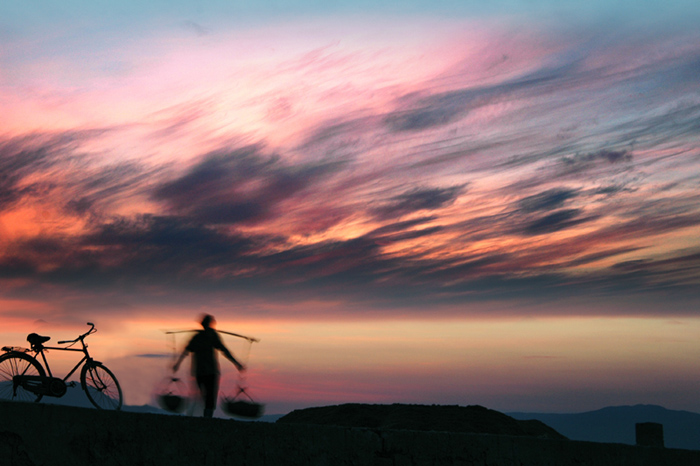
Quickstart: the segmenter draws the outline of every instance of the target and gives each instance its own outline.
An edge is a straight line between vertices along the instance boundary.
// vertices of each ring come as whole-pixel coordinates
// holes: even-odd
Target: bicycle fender
[[[23,354],[28,353],[32,350],[26,349],[28,348],[9,346],[4,346],[6,347],[2,347],[2,351],[4,351],[6,355],[7,354]]]

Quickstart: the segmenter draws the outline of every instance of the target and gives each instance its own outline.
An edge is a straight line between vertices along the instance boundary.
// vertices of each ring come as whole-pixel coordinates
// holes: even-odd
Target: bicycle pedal
[[[71,381],[71,382],[66,383],[67,387],[74,388],[77,384],[77,382],[75,381]]]

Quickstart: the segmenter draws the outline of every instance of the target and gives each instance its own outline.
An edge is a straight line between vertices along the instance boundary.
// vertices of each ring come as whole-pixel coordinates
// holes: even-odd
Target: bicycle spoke
[[[24,389],[21,385],[15,386],[14,381],[14,377],[23,375],[32,376],[44,376],[43,368],[31,357],[23,354],[9,353],[0,357],[0,400],[15,401],[39,401],[42,396],[31,392]]]
[[[84,388],[88,397],[93,404],[100,409],[121,409],[122,397],[121,390],[117,381],[113,374],[106,368],[100,364],[88,367],[83,373]]]

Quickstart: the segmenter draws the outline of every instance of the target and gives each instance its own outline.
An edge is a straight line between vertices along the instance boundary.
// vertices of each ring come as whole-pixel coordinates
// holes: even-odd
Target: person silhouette
[[[201,321],[202,328],[189,342],[174,365],[173,370],[177,372],[181,363],[188,354],[192,352],[192,375],[194,376],[204,402],[204,417],[212,417],[215,409],[219,386],[220,370],[215,350],[221,351],[227,359],[235,365],[238,371],[244,371],[245,367],[239,362],[235,358],[222,342],[217,332],[214,328],[216,323],[215,318],[211,315],[205,314]]]

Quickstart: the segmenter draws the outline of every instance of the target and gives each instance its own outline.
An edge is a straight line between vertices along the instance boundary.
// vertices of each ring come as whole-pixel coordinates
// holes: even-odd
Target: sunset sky
[[[226,336],[225,342],[248,363],[249,390],[275,414],[302,407],[352,402],[480,405],[503,411],[579,412],[614,405],[645,403],[700,412],[700,58],[700,3],[688,0],[604,1],[275,1],[36,1],[0,3],[0,345],[22,345],[30,331],[52,336],[52,341],[73,338],[93,321],[100,332],[88,339],[93,355],[112,368],[122,383],[127,404],[151,403],[155,386],[166,376],[173,344],[163,331],[193,329],[201,312],[217,316],[218,328],[260,338],[249,350],[244,341]],[[225,392],[235,386],[235,369],[224,360]],[[188,337],[179,333],[174,345],[180,349]]]

